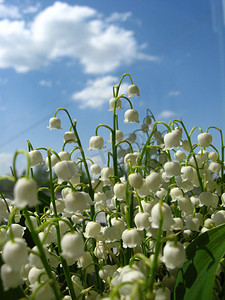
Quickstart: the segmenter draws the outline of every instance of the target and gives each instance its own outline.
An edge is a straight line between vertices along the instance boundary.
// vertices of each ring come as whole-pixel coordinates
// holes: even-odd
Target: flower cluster
[[[14,176],[9,178],[15,182],[13,197],[1,193],[0,202],[0,235],[2,264],[1,269],[1,279],[5,293],[12,288],[23,287],[24,298],[33,299],[105,299],[170,299],[173,294],[178,270],[186,263],[186,248],[197,236],[225,222],[224,157],[223,137],[220,129],[211,126],[204,132],[198,127],[192,129],[189,134],[182,120],[175,120],[167,124],[156,121],[150,109],[139,128],[127,138],[119,128],[118,111],[128,104],[129,108],[124,112],[124,123],[140,123],[138,113],[133,107],[130,98],[134,96],[141,96],[138,87],[134,84],[129,74],[124,74],[119,84],[113,88],[113,96],[109,102],[109,110],[113,115],[112,126],[100,124],[90,139],[88,150],[94,151],[105,147],[105,141],[99,134],[100,129],[109,130],[109,139],[111,146],[106,167],[86,158],[77,129],[77,123],[73,122],[68,112],[61,107],[49,121],[49,129],[61,129],[61,122],[57,114],[64,112],[69,116],[70,128],[64,135],[62,151],[58,153],[51,149],[39,148],[35,149],[28,143],[29,151],[17,150],[13,163]],[[38,188],[33,176],[33,169],[42,162],[46,165],[50,180],[50,188]],[[27,171],[25,176],[17,177],[15,167],[16,156],[21,153],[27,156]],[[132,81],[128,89],[128,96],[119,95],[120,83],[127,75]],[[213,144],[212,130],[217,130],[221,135],[222,152],[220,153]],[[72,160],[73,151],[78,151],[81,158],[76,161]],[[73,147],[71,151],[64,151],[67,144]],[[138,141],[138,135],[142,136],[142,142]],[[201,131],[194,137],[197,130]]]

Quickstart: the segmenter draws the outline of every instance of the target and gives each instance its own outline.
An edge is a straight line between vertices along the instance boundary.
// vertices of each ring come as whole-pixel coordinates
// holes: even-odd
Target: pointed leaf
[[[199,300],[212,299],[214,282],[216,271],[220,261],[223,256],[225,252],[225,223],[212,229],[200,235],[187,247],[186,251],[187,261],[184,265],[182,269],[178,272],[176,284],[174,292],[174,300],[178,300],[197,299]]]

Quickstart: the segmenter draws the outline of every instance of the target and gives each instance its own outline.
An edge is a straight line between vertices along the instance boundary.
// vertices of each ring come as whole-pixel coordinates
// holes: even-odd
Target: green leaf
[[[188,261],[184,264],[183,268],[179,270],[175,287],[174,294],[174,300],[185,300],[190,299],[195,300],[195,299],[199,300],[212,299],[213,297],[213,289],[215,276],[218,265],[223,256],[225,252],[225,223],[208,231],[200,235],[187,247],[186,252],[187,259]]]

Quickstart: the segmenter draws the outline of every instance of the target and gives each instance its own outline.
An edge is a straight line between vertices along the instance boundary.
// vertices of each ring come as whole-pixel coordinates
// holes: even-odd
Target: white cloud
[[[167,110],[165,110],[161,112],[157,117],[158,120],[171,118],[171,117],[175,116],[175,112]]]
[[[39,85],[47,87],[52,87],[52,82],[49,80],[41,80],[40,82],[39,80]]]
[[[84,108],[88,107],[95,108],[100,108],[104,103],[108,103],[109,101],[113,96],[112,91],[113,93],[113,88],[112,90],[113,85],[117,84],[119,80],[117,77],[111,76],[107,76],[99,78],[98,78],[94,80],[89,80],[86,85],[86,86],[82,91],[75,93],[71,96],[74,101],[80,102],[80,108]],[[125,83],[121,85],[120,94],[123,93],[125,94],[127,90],[129,84]]]
[[[43,67],[60,58],[66,57],[81,64],[86,73],[95,74],[104,74],[115,70],[122,65],[126,65],[138,60],[157,61],[158,57],[142,53],[141,48],[134,36],[134,32],[112,23],[108,23],[96,10],[86,6],[72,6],[66,3],[56,2],[54,4],[39,12],[31,21],[27,22],[24,20],[13,20],[5,19],[0,21],[0,68],[13,68],[18,72],[25,72]]]
[[[14,6],[15,5],[11,5],[1,4],[5,1],[0,1],[0,18],[13,18],[11,19],[21,18],[21,13],[20,15],[18,7]]]
[[[180,91],[176,90],[171,90],[168,94],[168,96],[173,97],[179,96],[181,93]]]
[[[108,22],[117,22],[115,21],[125,22],[130,16],[131,18],[132,13],[130,12],[128,12],[122,13],[115,12],[111,14],[110,17],[109,17],[105,20]]]

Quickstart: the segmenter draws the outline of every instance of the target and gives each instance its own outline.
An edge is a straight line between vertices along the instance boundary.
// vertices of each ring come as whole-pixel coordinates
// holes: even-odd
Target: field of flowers
[[[38,299],[45,300],[95,299],[154,300],[181,299],[225,299],[225,265],[224,261],[225,245],[225,215],[224,152],[223,135],[221,129],[211,126],[205,132],[198,126],[188,132],[182,120],[173,120],[168,124],[157,121],[149,109],[141,124],[138,112],[133,106],[130,98],[140,96],[138,86],[134,84],[130,74],[124,74],[118,85],[112,87],[113,95],[109,102],[109,108],[112,112],[112,125],[99,124],[89,142],[89,151],[96,151],[105,147],[104,139],[99,135],[100,129],[109,132],[111,145],[106,166],[101,166],[86,157],[77,128],[77,124],[66,109],[60,107],[49,121],[49,130],[61,129],[60,114],[67,114],[71,125],[65,133],[61,152],[57,153],[52,149],[40,148],[34,149],[28,140],[28,151],[18,149],[13,158],[12,176],[0,177],[1,180],[7,179],[15,182],[13,194],[0,192],[0,218],[1,268],[0,299]],[[124,123],[140,123],[140,128],[124,139],[124,134],[119,128],[120,123],[117,112],[123,105],[130,108],[124,112]],[[33,175],[35,166],[45,163],[49,174],[50,187],[38,187]],[[18,178],[16,170],[17,155],[25,155],[27,159],[26,174]],[[125,78],[130,80],[128,95],[120,94],[120,85]],[[219,151],[213,144],[213,134],[220,134],[221,142]],[[66,144],[74,145],[72,152],[66,152]],[[72,161],[73,152],[79,153],[80,159]],[[138,134],[144,137],[139,143]]]

